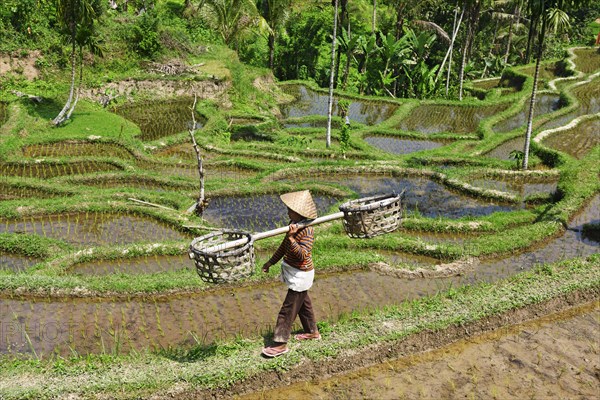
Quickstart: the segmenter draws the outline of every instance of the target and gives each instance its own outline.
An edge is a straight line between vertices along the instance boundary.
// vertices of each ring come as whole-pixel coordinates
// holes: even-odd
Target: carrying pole
[[[214,246],[202,249],[202,251],[210,253],[217,253],[249,242],[247,238],[243,238]],[[339,212],[311,220],[305,224],[301,223],[297,225],[301,228],[315,225],[343,218],[344,216],[344,212]],[[254,241],[283,234],[288,232],[290,226],[287,226],[251,235],[252,240]],[[194,259],[194,254],[190,252],[190,258]]]

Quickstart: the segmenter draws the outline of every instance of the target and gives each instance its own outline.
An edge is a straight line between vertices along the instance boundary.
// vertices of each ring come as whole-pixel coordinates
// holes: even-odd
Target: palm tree
[[[463,94],[464,73],[468,62],[468,57],[473,41],[475,35],[475,31],[479,21],[480,11],[483,0],[465,0],[465,7],[467,15],[467,31],[462,50],[462,59],[459,74],[459,100],[462,100]]]
[[[53,120],[54,125],[57,126],[67,120],[72,112],[74,91],[75,87],[76,67],[76,51],[78,43],[92,42],[94,38],[88,37],[96,32],[92,29],[94,22],[100,15],[99,9],[93,0],[55,0],[57,19],[60,28],[71,45],[71,83],[69,95],[66,103],[63,108]]]
[[[332,41],[331,60],[330,83],[329,88],[328,111],[328,115],[326,137],[326,147],[330,149],[331,143],[331,123],[332,117],[333,95],[334,84],[335,70],[335,53],[336,45],[338,6],[338,0],[334,0],[334,19]]]
[[[274,56],[276,37],[280,29],[285,23],[289,16],[289,9],[293,0],[257,0],[257,8],[269,27],[268,34],[269,58],[269,62],[268,64],[271,71],[274,67]]]
[[[532,18],[541,22],[541,28],[539,29],[536,64],[534,76],[532,92],[529,108],[523,160],[523,169],[527,171],[528,167],[529,153],[532,129],[534,109],[535,106],[539,73],[541,63],[543,54],[544,41],[548,27],[555,32],[568,28],[570,25],[568,13],[559,7],[566,7],[573,4],[566,4],[561,0],[554,1],[550,0],[531,0],[531,6]],[[571,1],[576,2],[576,0]]]
[[[202,17],[210,27],[218,32],[226,45],[233,46],[237,49],[242,38],[251,33],[254,28],[259,28],[265,30],[269,30],[265,20],[260,14],[253,0],[202,0],[199,7]]]

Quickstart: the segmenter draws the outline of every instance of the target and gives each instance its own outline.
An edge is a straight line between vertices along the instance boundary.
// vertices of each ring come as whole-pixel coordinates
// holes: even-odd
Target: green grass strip
[[[172,388],[195,390],[226,388],[267,371],[284,371],[324,359],[334,360],[349,352],[367,345],[399,340],[425,330],[440,330],[454,325],[468,323],[516,309],[541,303],[579,290],[600,290],[600,255],[595,255],[585,259],[574,259],[551,265],[545,265],[492,284],[482,284],[449,289],[436,295],[365,313],[353,313],[339,319],[336,324],[319,323],[324,340],[295,346],[289,356],[268,360],[258,356],[264,341],[262,337],[232,340],[189,348],[164,349],[158,353],[146,352],[123,355],[105,354],[64,358],[56,356],[40,360],[27,359],[5,356],[0,359],[0,397],[7,399],[44,399],[74,394],[90,397],[133,398]]]

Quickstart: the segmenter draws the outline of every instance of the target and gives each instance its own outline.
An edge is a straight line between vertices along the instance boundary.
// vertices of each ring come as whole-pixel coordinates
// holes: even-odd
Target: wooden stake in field
[[[197,202],[188,209],[188,212],[195,212],[198,216],[202,217],[203,213],[209,203],[205,197],[204,184],[204,179],[203,160],[200,152],[199,147],[195,139],[196,126],[195,111],[196,106],[197,102],[197,96],[194,92],[194,101],[191,109],[192,119],[192,126],[188,129],[196,155],[198,164],[199,180],[199,196]]]

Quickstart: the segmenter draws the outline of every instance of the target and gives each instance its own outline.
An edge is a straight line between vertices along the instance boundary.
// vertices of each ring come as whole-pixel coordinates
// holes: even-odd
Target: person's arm
[[[289,237],[290,246],[289,251],[294,259],[298,260],[303,261],[310,257],[312,249],[314,242],[314,232],[312,227],[306,227],[300,231],[297,235]]]
[[[283,257],[285,253],[286,241],[289,238],[285,237],[282,242],[278,248],[274,253],[270,259],[264,264],[262,268],[263,272],[267,273],[268,272],[270,267],[276,263]]]

